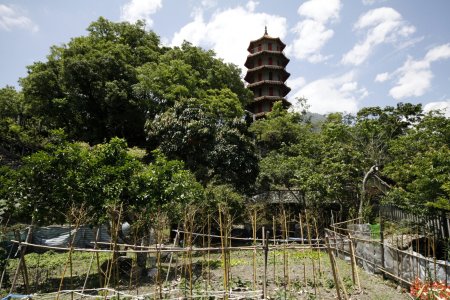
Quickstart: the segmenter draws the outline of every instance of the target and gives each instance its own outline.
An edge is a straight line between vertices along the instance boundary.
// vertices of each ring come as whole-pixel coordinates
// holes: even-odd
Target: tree
[[[88,27],[89,36],[75,37],[66,45],[52,47],[46,62],[37,62],[28,67],[28,76],[20,80],[26,101],[30,108],[31,113],[40,118],[44,130],[62,128],[66,131],[70,139],[86,141],[92,144],[100,143],[115,136],[124,137],[132,145],[142,145],[144,141],[143,127],[147,110],[151,109],[151,104],[136,96],[133,91],[133,85],[137,83],[137,67],[156,60],[163,51],[159,46],[159,38],[155,33],[145,31],[145,25],[142,21],[132,25],[128,23],[114,23],[100,17]]]
[[[155,153],[155,161],[147,165],[141,161],[144,152],[140,150],[129,150],[125,141],[114,137],[110,142],[92,147],[82,143],[65,143],[53,146],[24,158],[22,166],[17,171],[2,169],[0,175],[10,181],[2,180],[6,185],[0,191],[3,208],[13,214],[16,221],[33,219],[36,224],[48,224],[63,223],[67,221],[65,213],[72,207],[83,207],[89,211],[90,222],[100,224],[109,219],[108,208],[123,205],[124,211],[124,219],[133,224],[137,219],[135,213],[144,211],[149,214],[158,210],[171,212],[171,216],[176,218],[179,209],[188,203],[202,200],[203,189],[190,172],[185,170],[182,162],[168,160],[160,154]]]
[[[393,159],[384,167],[383,174],[395,180],[395,185],[386,198],[386,202],[392,202],[414,212],[418,212],[423,213],[433,208],[450,210],[450,151],[449,147],[450,143],[450,119],[438,114],[428,114],[419,123],[408,129],[406,134],[390,142],[389,152]]]
[[[242,110],[236,97],[227,90],[222,90],[206,96],[203,100],[195,98],[180,100],[171,108],[159,116],[147,123],[148,140],[160,149],[168,158],[183,160],[188,168],[195,174],[197,179],[205,185],[213,181],[230,184],[242,192],[248,192],[258,173],[256,150],[242,118]],[[221,98],[225,94],[230,94],[228,98]]]
[[[197,98],[202,99],[210,94],[215,90],[220,91],[226,89],[232,92],[239,101],[243,108],[251,98],[251,92],[245,87],[240,78],[240,69],[236,66],[232,64],[226,64],[221,60],[216,58],[213,50],[205,51],[198,47],[194,47],[189,42],[185,42],[179,47],[174,47],[159,57],[158,61],[148,63],[142,66],[138,70],[139,83],[134,86],[135,93],[149,100],[158,106],[158,113],[161,112],[174,105],[176,101],[189,98]]]

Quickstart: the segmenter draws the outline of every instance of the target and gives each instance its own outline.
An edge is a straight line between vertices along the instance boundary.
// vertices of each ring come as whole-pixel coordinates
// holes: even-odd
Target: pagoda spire
[[[267,26],[265,26],[265,31],[264,35],[268,35],[267,28]]]

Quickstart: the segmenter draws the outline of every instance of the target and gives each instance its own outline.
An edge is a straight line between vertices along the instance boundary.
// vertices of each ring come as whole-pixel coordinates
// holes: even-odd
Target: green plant
[[[326,287],[329,289],[333,289],[335,288],[335,284],[334,280],[333,280],[329,278],[327,278],[325,282]]]
[[[243,280],[242,278],[238,276],[238,277],[233,279],[233,283],[232,286],[238,288],[249,288],[251,286],[251,282],[247,280]]]
[[[343,279],[343,283],[347,291],[350,292],[352,291],[354,287],[352,279],[348,276],[344,276]]]

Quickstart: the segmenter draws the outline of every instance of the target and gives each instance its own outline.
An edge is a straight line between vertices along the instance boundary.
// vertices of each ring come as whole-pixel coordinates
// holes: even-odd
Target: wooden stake
[[[301,240],[301,244],[304,244],[304,239],[303,228],[302,217],[300,212],[299,214],[299,218],[300,228]]]
[[[167,283],[169,279],[169,276],[172,262],[173,258],[173,252],[171,252],[170,255],[169,263],[165,281]],[[173,244],[173,248],[174,247],[177,245],[179,237],[179,232],[177,229]]]
[[[252,257],[253,265],[253,291],[256,291],[256,272],[257,274],[256,265],[256,246],[257,230],[256,225],[257,227],[256,209],[253,209],[252,219],[252,223],[253,241],[253,246],[255,246]]]
[[[328,255],[329,253],[330,262],[332,269],[334,281],[337,293],[338,299],[341,300],[342,300],[341,292],[340,289],[340,285],[341,281],[339,279],[337,268],[335,260],[334,254],[332,251],[330,246],[329,245],[329,241],[328,236],[326,236],[326,240]],[[344,296],[344,300],[345,298],[347,300],[348,298],[345,291],[343,291]]]
[[[360,290],[361,290],[360,282],[357,267],[355,255],[354,245],[352,239],[350,232],[348,236],[349,238],[350,252],[352,272],[352,277],[353,283],[357,285],[359,291]]]
[[[86,287],[90,273],[92,266],[94,258],[95,253],[93,252],[91,257],[88,269],[86,276],[81,293],[84,293],[84,291]],[[96,228],[96,234],[94,244],[94,249],[97,249],[97,244],[99,236],[99,230],[100,232],[98,225]]]
[[[276,242],[276,224],[275,217],[273,214],[272,218],[273,228],[273,245],[275,248]],[[276,251],[274,251],[273,254],[273,277],[274,283],[276,280]]]
[[[269,250],[268,245],[268,241],[266,240],[266,236],[267,237],[268,239],[268,233],[267,231],[267,236],[266,235],[265,228],[263,225],[262,230],[263,247],[264,251],[264,266],[263,285],[263,299],[266,299],[267,297],[267,290],[266,292],[267,286],[267,270],[268,252]]]

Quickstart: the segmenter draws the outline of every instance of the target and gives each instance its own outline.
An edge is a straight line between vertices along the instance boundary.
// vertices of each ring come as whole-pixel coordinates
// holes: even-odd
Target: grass
[[[379,223],[377,224],[370,224],[371,230],[371,238],[374,239],[380,239],[381,237],[380,233],[381,231],[381,227]]]
[[[48,251],[42,254],[34,253],[25,254],[25,259],[27,267],[28,268],[53,269],[57,269],[63,267],[68,263],[68,253],[60,253],[52,251]],[[74,270],[81,272],[87,270],[92,257],[92,253],[84,252],[72,252],[72,263]],[[20,259],[14,259],[8,261],[8,270],[13,272],[16,269]],[[101,264],[105,261],[110,258],[110,253],[99,253],[100,263]],[[94,257],[94,263],[96,263],[95,256]]]

